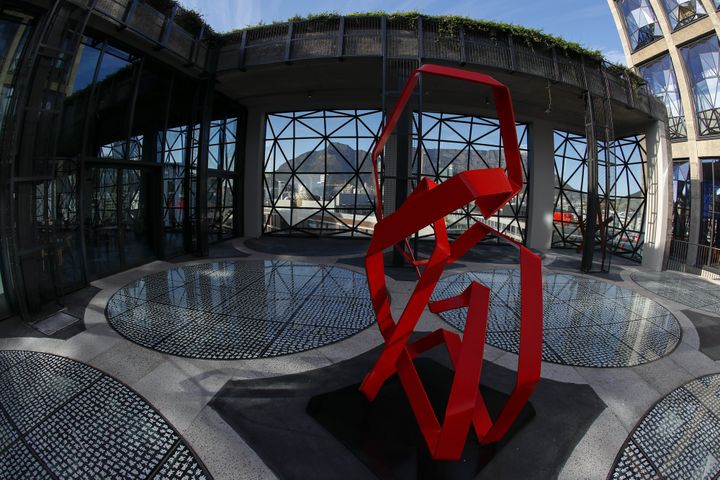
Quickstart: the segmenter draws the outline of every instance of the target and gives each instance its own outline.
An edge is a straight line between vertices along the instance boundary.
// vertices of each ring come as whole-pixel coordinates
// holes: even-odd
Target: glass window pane
[[[692,88],[696,110],[699,135],[710,135],[720,133],[720,44],[716,35],[712,36],[681,49]]]
[[[663,4],[671,26],[674,30],[682,27],[707,14],[700,0],[663,0]]]
[[[352,236],[371,235],[375,226],[374,205],[374,188],[368,185],[372,168],[369,161],[369,154],[378,133],[382,116],[380,112],[359,110],[333,111],[286,112],[268,115],[266,121],[264,195],[264,233],[273,233]],[[234,148],[228,146],[225,151],[226,157],[235,153]]]
[[[681,139],[687,136],[683,109],[675,72],[670,55],[665,55],[657,60],[639,67],[640,72],[646,81],[652,93],[660,99],[666,106],[671,139]]]
[[[468,170],[505,167],[505,162],[499,123],[497,119],[446,113],[424,112],[413,116],[414,126],[413,143],[416,153],[412,163],[413,183],[417,184],[421,177],[428,177],[439,183],[452,176]],[[498,230],[522,242],[525,238],[527,219],[527,144],[526,140],[527,124],[517,124],[517,132],[524,172],[524,183],[521,192],[490,219],[484,219],[476,210],[473,204],[467,205],[447,218],[448,232],[454,235],[461,234],[478,221],[487,223]],[[433,231],[429,227],[421,232],[421,236],[433,236]]]
[[[655,14],[648,0],[625,0],[617,3],[620,7],[626,25],[631,47],[634,50],[642,47],[661,37],[662,33]]]

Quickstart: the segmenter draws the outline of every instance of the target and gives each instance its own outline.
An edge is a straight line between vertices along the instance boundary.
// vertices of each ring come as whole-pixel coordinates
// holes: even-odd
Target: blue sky
[[[207,21],[218,31],[222,32],[262,22],[269,23],[275,20],[284,20],[296,14],[303,15],[328,11],[342,13],[379,10],[390,11],[402,11],[417,10],[430,15],[454,14],[476,18],[508,22],[541,29],[547,33],[561,36],[568,40],[575,41],[587,47],[602,50],[610,61],[625,63],[619,38],[606,0],[390,0],[366,0],[362,2],[345,0],[181,0],[182,4],[202,13]]]

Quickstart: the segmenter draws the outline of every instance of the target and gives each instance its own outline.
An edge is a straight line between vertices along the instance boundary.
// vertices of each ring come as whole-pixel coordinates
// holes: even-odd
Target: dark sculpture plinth
[[[379,478],[406,479],[473,479],[481,471],[520,429],[534,417],[536,411],[527,403],[502,442],[482,445],[471,430],[459,461],[433,460],[397,376],[388,381],[373,402],[368,401],[358,390],[358,384],[312,397],[307,408],[308,414],[316,420]],[[419,358],[415,363],[435,411],[444,412],[452,385],[453,371],[431,359]],[[481,390],[491,414],[497,415],[508,399],[508,395],[482,385]]]

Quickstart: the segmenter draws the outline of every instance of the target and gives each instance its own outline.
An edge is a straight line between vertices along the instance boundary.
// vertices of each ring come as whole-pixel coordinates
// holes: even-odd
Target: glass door
[[[157,168],[133,166],[109,166],[104,164],[86,166],[84,178],[86,183],[84,194],[85,238],[88,274],[92,278],[97,278],[130,268],[152,260],[156,257],[156,230],[153,224],[155,202],[153,198],[157,190],[156,184]]]

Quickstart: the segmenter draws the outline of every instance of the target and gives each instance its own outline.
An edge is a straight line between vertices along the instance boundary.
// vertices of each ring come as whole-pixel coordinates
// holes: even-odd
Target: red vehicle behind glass
[[[572,213],[554,212],[553,217],[553,221],[556,223],[577,223],[576,216]]]

